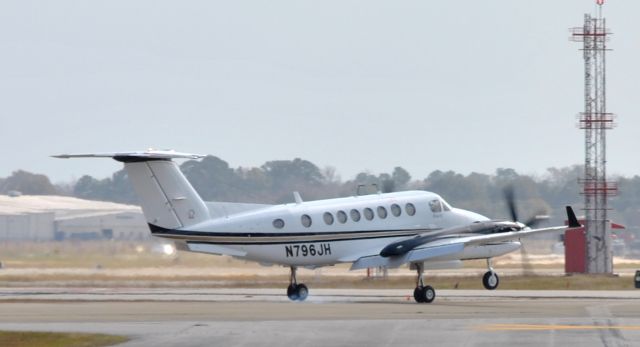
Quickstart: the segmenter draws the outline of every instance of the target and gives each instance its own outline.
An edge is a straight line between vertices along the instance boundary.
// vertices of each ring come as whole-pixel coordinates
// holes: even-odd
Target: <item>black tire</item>
[[[425,303],[429,303],[433,302],[436,296],[436,293],[434,288],[428,285],[424,287],[422,291],[423,293],[423,298]]]
[[[304,301],[308,296],[309,291],[308,290],[307,286],[303,284],[298,284],[296,290],[297,300],[302,301]]]
[[[426,286],[419,286],[414,289],[414,298],[416,302],[421,303],[429,303],[433,302],[436,296],[436,294],[434,288],[428,285]]]
[[[415,301],[419,303],[423,303],[425,302],[424,295],[424,287],[420,286],[419,286],[414,289],[414,297]]]
[[[287,291],[287,295],[289,299],[293,301],[298,300],[298,295],[297,286],[293,284],[292,284],[288,286]]]
[[[484,274],[482,281],[485,288],[485,289],[490,290],[494,290],[498,287],[499,283],[499,277],[496,272],[490,271],[489,271]]]

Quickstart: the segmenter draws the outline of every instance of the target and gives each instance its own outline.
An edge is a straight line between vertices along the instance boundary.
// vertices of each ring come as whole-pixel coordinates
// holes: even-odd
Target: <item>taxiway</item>
[[[133,339],[122,346],[267,346],[297,345],[320,346],[413,346],[429,344],[444,346],[565,346],[570,344],[584,346],[640,346],[640,291],[487,291],[441,290],[433,304],[415,304],[405,290],[369,290],[313,289],[307,302],[289,302],[280,289],[243,289],[49,288],[0,288],[0,330],[74,331],[128,335]]]

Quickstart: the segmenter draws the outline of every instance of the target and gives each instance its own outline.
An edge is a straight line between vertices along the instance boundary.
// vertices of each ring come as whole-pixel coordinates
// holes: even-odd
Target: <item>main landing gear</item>
[[[424,263],[412,263],[417,272],[416,288],[414,290],[414,298],[417,303],[430,303],[434,301],[436,294],[433,287],[424,284],[423,274],[424,272]],[[499,284],[499,277],[493,269],[491,259],[487,258],[487,265],[488,271],[484,275],[482,281],[484,287],[488,290],[495,290]]]
[[[424,269],[424,263],[415,263],[414,266],[416,267],[417,273],[416,287],[414,290],[414,298],[416,302],[421,303],[431,303],[435,298],[436,294],[434,288],[428,285],[424,285],[423,275]]]
[[[487,264],[488,270],[484,275],[482,281],[484,287],[488,290],[494,290],[498,287],[499,283],[499,277],[492,267],[491,259],[487,257]]]
[[[290,300],[294,301],[296,300],[303,301],[307,298],[308,294],[308,289],[306,285],[301,283],[299,284],[297,283],[296,276],[297,267],[291,265],[290,279],[290,283],[287,289],[287,295]]]

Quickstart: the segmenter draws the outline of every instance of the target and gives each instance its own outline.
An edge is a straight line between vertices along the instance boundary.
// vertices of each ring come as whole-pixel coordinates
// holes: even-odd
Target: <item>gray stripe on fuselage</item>
[[[427,231],[425,229],[413,230],[390,230],[370,231],[326,233],[292,233],[280,236],[271,234],[266,235],[257,233],[233,235],[233,233],[195,232],[191,232],[179,230],[163,230],[160,232],[154,231],[152,227],[152,234],[156,236],[187,241],[212,243],[219,244],[275,244],[298,243],[328,241],[343,241],[382,238],[390,238],[408,236],[413,236]]]

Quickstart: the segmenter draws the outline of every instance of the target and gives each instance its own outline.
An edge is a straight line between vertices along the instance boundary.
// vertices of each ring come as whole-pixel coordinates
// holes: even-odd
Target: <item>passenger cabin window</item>
[[[415,206],[411,203],[407,203],[405,206],[405,210],[408,215],[410,216],[414,216],[416,212],[416,210]]]
[[[370,208],[365,208],[363,211],[364,215],[367,220],[372,220],[374,217],[374,213],[372,209]]]
[[[391,213],[396,217],[400,216],[401,214],[401,210],[400,206],[396,204],[392,204],[390,208],[391,209]]]
[[[385,207],[381,206],[380,206],[378,207],[377,208],[377,213],[379,218],[384,219],[387,217],[387,211]]]
[[[429,202],[429,204],[430,208],[433,213],[438,213],[442,212],[442,205],[440,201],[441,200],[436,199]]]
[[[355,222],[358,222],[361,218],[360,212],[358,210],[354,209],[353,208],[350,212],[351,219]]]
[[[334,223],[334,219],[333,215],[329,212],[325,212],[323,216],[324,222],[328,225],[332,225]]]
[[[347,219],[347,216],[345,212],[340,210],[340,211],[337,212],[337,218],[339,222],[339,223],[343,224],[346,223]]]
[[[278,229],[282,229],[283,228],[285,224],[283,220],[281,219],[275,219],[273,222],[273,226]]]
[[[301,222],[304,227],[310,227],[312,224],[312,220],[310,216],[305,214],[301,216]]]

